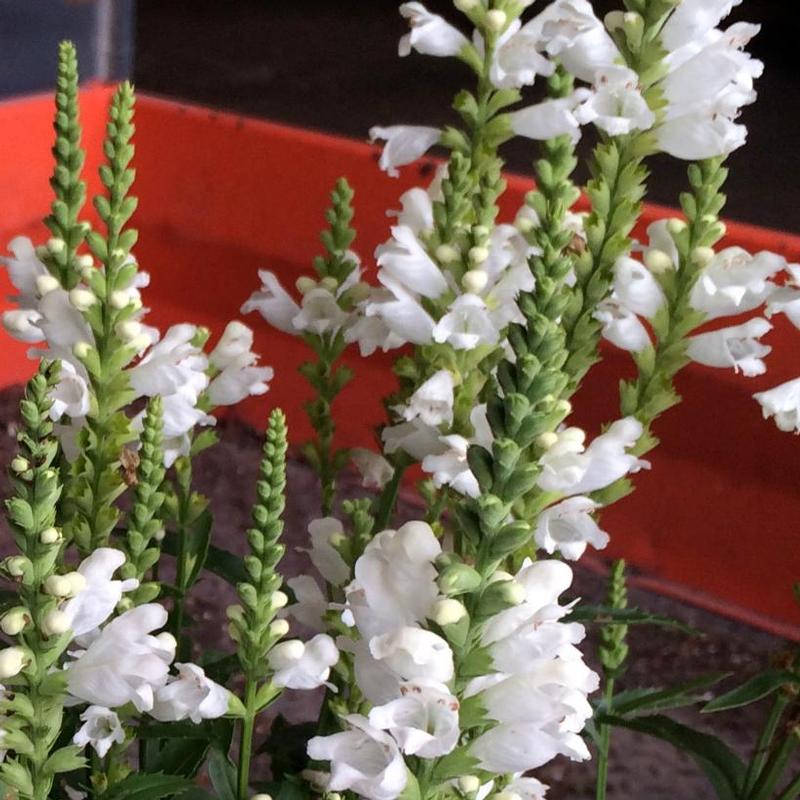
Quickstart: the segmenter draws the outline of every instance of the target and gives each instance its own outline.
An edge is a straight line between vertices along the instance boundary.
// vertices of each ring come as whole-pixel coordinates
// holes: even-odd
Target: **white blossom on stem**
[[[382,140],[386,142],[379,161],[380,168],[392,177],[399,177],[398,168],[414,162],[420,158],[439,141],[442,132],[437,128],[421,126],[396,125],[387,127],[375,126],[369,130],[370,141]]]
[[[188,663],[175,663],[179,674],[172,677],[156,691],[153,708],[148,713],[161,722],[177,721],[189,719],[197,725],[204,719],[216,719],[228,712],[230,693],[227,689],[208,678],[203,669],[196,665]]]
[[[745,323],[693,336],[688,341],[687,354],[695,361],[706,366],[718,368],[732,368],[748,377],[752,377],[764,374],[766,366],[763,360],[771,351],[771,346],[762,343],[758,340],[772,329],[772,325],[763,318],[754,318]]]
[[[772,417],[779,430],[787,432],[794,432],[800,435],[800,378],[797,378],[765,391],[757,393],[753,396],[761,406],[763,415],[765,419]]]
[[[104,758],[114,744],[122,744],[125,739],[125,733],[117,713],[108,708],[97,705],[89,705],[79,717],[83,724],[73,736],[73,743],[81,747],[91,745],[100,758]]]
[[[456,57],[469,42],[464,35],[440,16],[429,12],[421,2],[407,2],[401,4],[399,8],[400,14],[409,22],[410,32],[402,37],[399,44],[398,51],[401,57],[408,56],[413,49],[422,54],[441,57]]]
[[[300,312],[300,307],[287,291],[282,287],[276,275],[272,271],[261,270],[258,274],[262,284],[261,289],[253,294],[241,307],[241,313],[247,314],[257,310],[267,322],[279,330],[294,335],[298,333],[292,322]]]
[[[270,651],[268,658],[270,666],[274,671],[272,680],[275,685],[288,688],[305,690],[314,689],[327,684],[331,667],[338,663],[339,651],[331,637],[325,634],[317,634],[307,644],[295,639],[281,642]]]
[[[609,540],[608,534],[601,530],[596,521],[593,514],[600,506],[589,498],[576,495],[546,509],[539,515],[535,536],[536,543],[550,555],[557,551],[570,560],[577,560],[583,555],[589,543],[597,550],[605,548]]]

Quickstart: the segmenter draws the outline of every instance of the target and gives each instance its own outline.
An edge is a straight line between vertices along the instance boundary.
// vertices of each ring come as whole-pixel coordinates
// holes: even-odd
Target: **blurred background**
[[[455,91],[471,82],[466,68],[456,61],[413,55],[405,60],[397,58],[397,40],[407,29],[392,0],[43,0],[0,0],[0,96],[51,89],[53,79],[55,50],[58,39],[71,38],[79,44],[83,76],[109,80],[132,75],[139,90],[362,139],[372,124],[408,123],[438,125],[454,119],[449,107]],[[732,156],[727,217],[772,227],[800,232],[800,211],[794,198],[800,176],[800,14],[795,3],[784,0],[744,0],[730,19],[757,22],[764,27],[750,49],[767,64],[756,105],[745,109],[743,119],[750,131],[748,145]],[[685,181],[682,164],[659,157],[651,164],[658,178],[649,199],[674,206]],[[534,154],[532,143],[517,139],[503,151],[511,171],[527,173]],[[456,22],[460,19],[450,0],[428,0],[426,6]],[[598,16],[619,5],[619,1],[593,0]],[[592,144],[587,134],[584,148]]]

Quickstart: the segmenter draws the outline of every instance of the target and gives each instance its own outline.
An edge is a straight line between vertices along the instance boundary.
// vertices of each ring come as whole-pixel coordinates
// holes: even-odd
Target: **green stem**
[[[598,753],[598,759],[596,785],[596,800],[606,800],[610,749],[611,725],[600,723],[598,727],[600,742]],[[610,713],[613,700],[615,681],[613,677],[608,677],[605,684],[604,697],[606,704],[606,713]]]
[[[777,749],[775,749],[765,765],[750,795],[747,796],[747,800],[766,800],[772,793],[776,784],[780,779],[798,743],[798,736],[790,730]]]
[[[748,798],[760,776],[768,757],[769,749],[774,737],[783,714],[789,703],[788,699],[783,692],[778,692],[776,695],[747,770],[743,788],[743,797]]]
[[[237,800],[248,800],[250,768],[252,756],[253,736],[257,709],[256,708],[257,682],[252,676],[248,676],[246,680],[244,703],[246,709],[241,728],[239,763],[238,767]]]
[[[177,497],[176,534],[177,545],[176,554],[176,577],[175,581],[176,593],[170,621],[172,632],[178,643],[176,655],[177,660],[185,659],[189,656],[190,644],[184,632],[185,605],[187,590],[187,539],[189,527],[189,517],[191,513],[191,496],[192,466],[190,458],[182,459],[181,467],[177,470],[176,493]]]
[[[376,501],[373,531],[384,531],[388,526],[395,508],[400,486],[405,472],[410,464],[410,459],[401,453],[395,460],[395,467],[393,477],[386,485]]]

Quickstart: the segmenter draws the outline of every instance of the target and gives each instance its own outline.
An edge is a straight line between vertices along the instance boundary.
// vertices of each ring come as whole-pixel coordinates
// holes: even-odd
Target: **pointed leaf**
[[[712,700],[702,708],[702,713],[710,713],[734,709],[760,700],[787,684],[797,685],[800,681],[800,677],[793,673],[783,670],[768,670],[754,676],[740,686]]]

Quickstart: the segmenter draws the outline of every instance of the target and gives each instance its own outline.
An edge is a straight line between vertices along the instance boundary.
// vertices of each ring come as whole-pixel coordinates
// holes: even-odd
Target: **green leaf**
[[[691,756],[703,771],[714,787],[720,800],[739,800],[745,776],[745,765],[718,737],[696,731],[665,716],[653,715],[647,717],[632,719],[611,716],[603,717],[600,721],[649,735],[667,742]]]
[[[629,718],[682,707],[690,706],[702,701],[704,691],[709,687],[728,677],[729,673],[720,673],[706,676],[668,688],[642,688],[621,692],[614,696],[611,707],[614,715]],[[601,702],[598,708],[598,713],[608,713],[605,703]]]
[[[54,773],[52,774],[67,772],[82,768],[86,765],[86,760],[81,754],[81,748],[74,745],[68,745],[57,750],[51,754],[45,763],[43,768],[44,772]]]
[[[186,578],[186,588],[191,587],[196,581],[206,561],[210,545],[210,540],[213,523],[213,518],[209,510],[204,510],[192,525],[187,533],[185,548]]]
[[[762,699],[784,686],[800,684],[800,678],[790,671],[770,669],[756,675],[738,687],[712,700],[701,709],[702,713],[710,713],[724,711],[744,706]]]
[[[158,800],[181,792],[190,789],[193,785],[183,777],[172,775],[141,773],[136,773],[128,776],[120,782],[115,784],[100,796],[99,800]]]
[[[619,625],[646,624],[674,628],[690,635],[701,636],[705,634],[691,626],[670,617],[653,613],[636,608],[615,609],[608,606],[579,604],[563,621],[567,622],[582,622],[606,625],[621,624]]]
[[[237,790],[237,780],[235,767],[226,754],[215,747],[211,752],[208,762],[208,772],[212,785],[220,800],[236,800]]]
[[[209,545],[204,566],[207,570],[221,577],[233,586],[248,580],[241,557],[213,545]],[[177,553],[177,537],[174,532],[169,531],[162,542],[162,551],[174,557]]]

